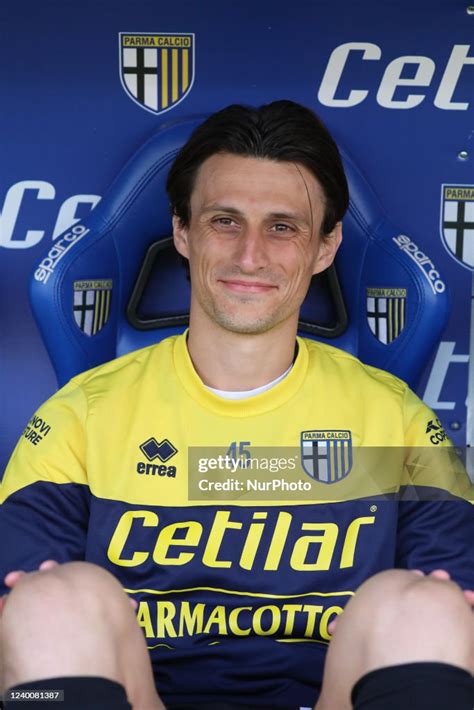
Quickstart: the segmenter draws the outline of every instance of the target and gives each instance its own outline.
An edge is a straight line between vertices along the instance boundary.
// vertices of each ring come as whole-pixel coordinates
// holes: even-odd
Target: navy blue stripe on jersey
[[[464,501],[428,501],[364,500],[318,505],[237,506],[224,504],[180,507],[141,505],[95,497],[82,485],[38,482],[11,495],[0,508],[0,576],[14,568],[35,569],[46,558],[62,561],[84,559],[107,568],[138,603],[137,620],[145,635],[158,687],[165,703],[226,699],[238,687],[246,688],[245,702],[256,705],[269,703],[314,705],[318,695],[328,643],[328,626],[365,579],[380,571],[395,567],[419,568],[426,572],[443,567],[465,588],[474,588],[474,506]],[[179,693],[179,688],[192,689],[193,695]]]
[[[20,569],[33,572],[43,560],[52,559],[61,562],[84,559],[89,511],[90,493],[88,487],[84,485],[69,483],[59,485],[46,482],[37,482],[34,484],[23,488],[12,495],[0,506],[0,596],[8,590],[2,582],[6,574],[13,569]]]

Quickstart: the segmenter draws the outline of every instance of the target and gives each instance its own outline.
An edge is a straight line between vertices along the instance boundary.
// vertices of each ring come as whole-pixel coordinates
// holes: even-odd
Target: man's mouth
[[[238,293],[264,293],[279,288],[274,284],[261,281],[250,281],[239,279],[218,279],[218,281],[231,291]]]

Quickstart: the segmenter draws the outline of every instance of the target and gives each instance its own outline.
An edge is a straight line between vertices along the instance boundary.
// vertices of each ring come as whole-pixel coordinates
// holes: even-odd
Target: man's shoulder
[[[377,387],[382,388],[394,395],[403,396],[409,388],[403,380],[384,370],[364,363],[354,355],[333,346],[310,339],[305,339],[309,354],[309,360],[315,367],[320,368],[327,374],[333,374],[343,381],[348,379],[354,386],[359,385],[363,387]]]
[[[87,390],[103,387],[107,388],[117,386],[121,382],[136,382],[153,370],[155,374],[172,362],[172,352],[174,342],[178,336],[171,336],[159,342],[140,349],[129,352],[114,359],[79,374],[72,378],[66,387],[70,388],[81,387]]]

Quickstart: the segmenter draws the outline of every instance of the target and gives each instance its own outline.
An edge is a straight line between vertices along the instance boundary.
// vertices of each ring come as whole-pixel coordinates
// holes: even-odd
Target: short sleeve
[[[433,411],[422,402],[408,387],[405,394],[404,412],[405,432],[405,475],[404,486],[416,488],[422,499],[445,499],[460,498],[474,502],[474,488],[459,457],[441,423]]]
[[[87,411],[85,395],[78,384],[72,381],[45,403],[30,419],[13,453],[0,486],[0,593],[6,589],[2,586],[4,575],[13,569],[34,570],[44,559],[54,559],[60,562],[83,559],[87,532],[89,497],[85,464],[86,451],[85,430]]]
[[[474,524],[473,487],[463,465],[436,415],[408,389],[405,396],[405,483],[402,499],[399,504],[397,539],[396,566],[411,569],[416,568],[428,573],[436,569],[445,569],[451,576],[463,589],[474,589]]]

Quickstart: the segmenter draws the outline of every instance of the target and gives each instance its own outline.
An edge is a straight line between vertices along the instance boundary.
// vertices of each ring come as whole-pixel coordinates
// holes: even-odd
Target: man
[[[431,412],[397,378],[364,365],[341,351],[296,337],[299,310],[312,276],[331,265],[341,240],[341,222],[349,197],[338,150],[328,133],[311,111],[290,102],[278,102],[254,110],[234,105],[214,115],[195,132],[174,163],[168,181],[176,249],[189,263],[192,289],[189,332],[77,376],[38,411],[50,431],[37,448],[24,438],[16,449],[2,485],[0,516],[0,565],[7,595],[1,618],[4,687],[15,693],[64,691],[68,707],[114,707],[163,708],[154,686],[169,709],[312,708],[338,710],[357,708],[421,707],[419,697],[434,707],[471,708],[474,633],[472,624],[474,523],[468,481],[444,449],[442,465],[420,453]],[[299,463],[295,471],[286,451],[329,434],[339,445],[339,461],[354,453],[353,470],[332,484],[311,481]],[[252,462],[263,460],[262,447],[286,463],[280,497],[253,492],[270,478]],[[356,462],[356,446],[370,456]],[[137,623],[126,595],[135,600]],[[146,462],[159,454],[160,465]],[[422,490],[430,500],[418,501]]]

